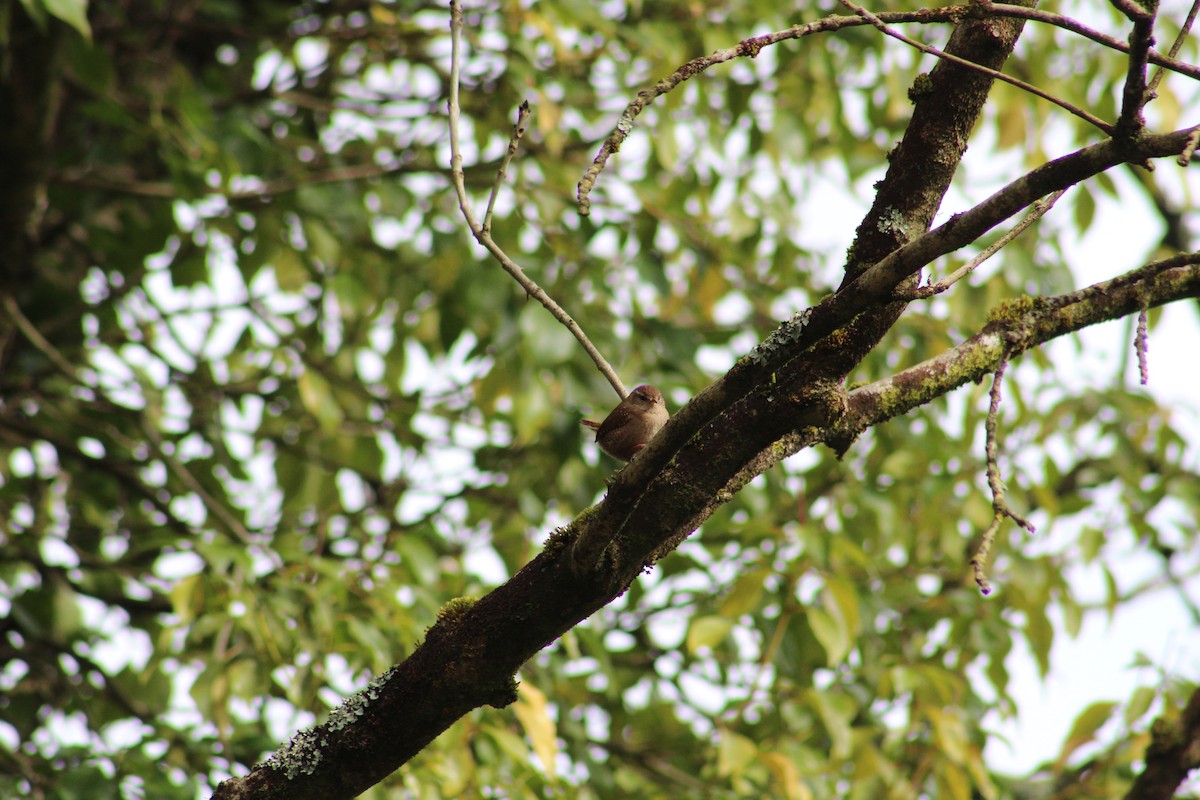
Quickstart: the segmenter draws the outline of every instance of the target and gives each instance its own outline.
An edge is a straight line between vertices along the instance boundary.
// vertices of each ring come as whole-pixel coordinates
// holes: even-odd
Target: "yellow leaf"
[[[182,623],[187,624],[193,621],[199,613],[203,610],[205,602],[205,592],[203,580],[200,574],[184,577],[171,589],[169,594],[173,611],[180,619]]]
[[[753,761],[758,754],[757,745],[749,738],[728,730],[721,730],[718,748],[717,770],[720,776],[727,777],[741,772]]]
[[[971,792],[970,781],[966,773],[955,764],[942,762],[937,772],[938,779],[942,787],[941,797],[951,800],[971,800]]]
[[[976,794],[984,800],[997,800],[998,792],[984,763],[978,748],[972,747],[968,756],[967,765],[967,771],[973,782]]]
[[[961,718],[953,712],[946,712],[936,708],[927,708],[926,714],[930,721],[933,728],[935,742],[948,759],[957,764],[964,763],[966,756],[967,734]]]
[[[376,4],[371,4],[370,13],[373,20],[380,25],[393,26],[398,25],[398,18],[396,14]]]
[[[555,724],[549,714],[546,696],[528,681],[522,681],[518,698],[514,706],[514,712],[522,726],[546,772],[551,780],[556,780],[556,762],[558,747]]]
[[[305,370],[299,377],[298,388],[301,399],[307,411],[315,417],[322,430],[329,432],[335,431],[342,422],[343,414],[334,397],[329,382],[321,375],[311,370]]]
[[[761,753],[759,757],[771,773],[775,782],[782,790],[783,796],[789,800],[812,800],[813,794],[807,785],[802,780],[798,769],[793,761],[778,753]]]

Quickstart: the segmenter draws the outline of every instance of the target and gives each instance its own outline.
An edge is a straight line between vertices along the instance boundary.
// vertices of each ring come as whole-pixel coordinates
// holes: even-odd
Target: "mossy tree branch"
[[[388,776],[466,712],[483,705],[504,706],[515,698],[514,675],[529,658],[622,593],[648,565],[672,550],[750,479],[799,449],[823,442],[845,445],[858,433],[992,372],[1006,351],[1011,356],[1081,328],[1169,302],[1200,295],[1200,256],[1191,253],[1071,294],[1006,307],[975,336],[949,352],[889,379],[847,394],[840,389],[843,378],[891,326],[904,306],[892,293],[913,283],[922,266],[967,244],[1041,198],[1121,164],[1175,156],[1184,150],[1192,129],[1091,146],[1032,171],[968,211],[927,233],[990,88],[991,78],[944,60],[938,66],[954,79],[934,79],[919,97],[911,129],[923,132],[900,144],[847,263],[845,281],[833,296],[789,321],[680,411],[644,451],[614,478],[606,499],[551,536],[543,552],[500,587],[473,603],[459,603],[446,611],[412,655],[350,701],[352,720],[342,710],[246,777],[225,782],[215,798],[351,797]],[[1019,28],[1007,22],[971,19],[956,32],[946,50],[998,66],[1008,56]]]
[[[445,608],[422,644],[406,659],[269,762],[259,765],[250,775],[224,782],[213,796],[219,800],[352,797],[392,773],[467,712],[484,705],[503,706],[515,699],[514,675],[529,658],[621,594],[644,568],[682,541],[750,479],[800,449],[861,432],[991,373],[1007,351],[1016,354],[1089,326],[1182,299],[1200,297],[1200,252],[1155,263],[1066,296],[1027,300],[1000,309],[984,329],[954,349],[884,380],[851,391],[837,419],[818,419],[828,408],[812,390],[799,402],[794,393],[806,384],[804,374],[755,392],[738,402],[724,424],[712,423],[676,454],[673,464],[643,487],[639,502],[622,524],[619,546],[609,549],[606,571],[582,577],[574,570],[571,543],[598,518],[596,506],[580,514],[571,524],[553,533],[542,553],[507,582],[476,602],[458,601]]]

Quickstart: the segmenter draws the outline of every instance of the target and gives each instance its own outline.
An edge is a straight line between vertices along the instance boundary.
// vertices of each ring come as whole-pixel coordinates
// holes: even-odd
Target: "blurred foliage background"
[[[46,798],[192,798],[249,766],[411,650],[447,599],[484,593],[529,560],[551,530],[597,499],[612,468],[576,421],[614,405],[611,389],[567,334],[467,237],[447,175],[448,10],[443,2],[6,0],[1,5],[8,211],[0,395],[0,794]],[[1067,648],[1085,620],[1165,593],[1200,621],[1200,462],[1195,413],[1130,385],[1127,361],[1097,362],[1080,339],[1027,355],[1011,370],[1002,423],[1010,504],[1031,514],[1042,533],[1002,535],[992,576],[1000,591],[985,600],[969,579],[968,560],[992,514],[982,465],[986,387],[971,387],[867,433],[840,462],[827,452],[803,452],[750,485],[624,597],[527,664],[516,709],[475,711],[367,797],[943,797],[1115,797],[1137,772],[1154,715],[1174,712],[1200,676],[1195,652],[1128,653],[1140,681],[1133,694],[1098,696],[1035,775],[1001,775],[984,752],[998,725],[1021,715],[1010,674],[1015,651],[1046,675],[1052,648]],[[781,45],[705,73],[652,105],[598,184],[590,218],[574,213],[574,184],[635,92],[700,54],[840,9],[834,3],[500,0],[469,8],[463,95],[468,184],[480,203],[490,189],[520,101],[529,99],[534,117],[499,199],[495,236],[579,322],[629,385],[653,381],[677,408],[786,317],[837,287],[847,245],[911,113],[905,91],[932,61],[866,27]],[[987,309],[1008,297],[1065,291],[1194,245],[1196,176],[1167,165],[1155,173],[1118,172],[1074,189],[1044,221],[950,294],[913,306],[853,379],[874,380],[944,350],[983,327]],[[945,209],[961,210],[1030,167],[1099,137],[1072,116],[1000,84]],[[1007,70],[1112,120],[1127,66],[1120,55],[1055,27],[1029,24]],[[1168,75],[1149,111],[1152,128],[1172,130],[1200,105],[1198,83]],[[1115,203],[1134,255],[1097,264],[1079,245]],[[1110,6],[1046,5],[1123,39],[1125,19]],[[1163,1],[1157,41],[1172,42],[1186,6]],[[910,26],[909,35],[940,45],[948,28]],[[975,251],[938,265],[947,273]],[[1194,38],[1179,57],[1196,62]]]

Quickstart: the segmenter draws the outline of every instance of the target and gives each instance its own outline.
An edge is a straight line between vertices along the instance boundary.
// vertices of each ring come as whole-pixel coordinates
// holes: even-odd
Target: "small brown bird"
[[[662,394],[656,387],[649,385],[639,385],[600,423],[585,419],[581,420],[581,424],[596,431],[596,442],[605,453],[619,460],[627,462],[646,445],[663,426],[669,417]]]

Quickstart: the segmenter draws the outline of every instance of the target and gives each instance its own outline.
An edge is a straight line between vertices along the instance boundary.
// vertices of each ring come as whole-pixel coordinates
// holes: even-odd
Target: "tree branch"
[[[477,601],[454,600],[443,609],[425,641],[404,661],[352,698],[327,721],[303,733],[271,761],[258,765],[250,775],[223,782],[214,796],[217,800],[352,797],[398,768],[463,714],[480,705],[505,705],[514,697],[513,675],[526,660],[621,593],[648,563],[687,536],[748,478],[741,468],[753,460],[757,474],[800,448],[865,430],[992,372],[1008,348],[1016,354],[1084,327],[1176,300],[1200,296],[1200,252],[1161,261],[1075,293],[1000,309],[986,329],[955,349],[889,378],[850,392],[847,412],[833,424],[814,427],[787,396],[805,376],[797,376],[740,400],[734,410],[740,416],[715,421],[676,454],[673,465],[644,488],[639,503],[622,527],[621,547],[609,549],[608,573],[579,575],[572,567],[571,543],[597,516],[594,506],[551,535],[542,553],[504,584]],[[756,450],[746,456],[746,442]]]
[[[516,264],[492,238],[490,230],[491,209],[495,194],[494,190],[485,221],[490,224],[481,224],[477,219],[466,190],[460,141],[460,122],[459,79],[461,64],[461,35],[463,24],[462,8],[459,0],[451,0],[451,39],[452,45],[450,89],[448,108],[451,155],[451,174],[462,214],[473,236],[526,292],[540,303],[573,335],[609,382],[622,400],[626,398],[627,392],[619,376],[570,315]],[[519,120],[523,118],[528,109],[526,104],[519,115]],[[500,167],[502,173],[508,162],[507,156]],[[520,132],[514,132],[514,144]]]
[[[982,594],[987,595],[992,591],[986,575],[986,567],[991,550],[1004,519],[1009,518],[1032,534],[1036,532],[1032,524],[1009,508],[1006,499],[1006,489],[1000,473],[998,461],[998,440],[997,431],[1002,392],[1002,381],[1008,363],[1009,353],[1006,348],[993,374],[989,408],[985,423],[985,452],[987,481],[992,495],[993,519],[983,534],[980,546],[971,560],[975,581]]]
[[[1156,720],[1151,729],[1151,741],[1144,756],[1145,766],[1126,795],[1124,800],[1167,800],[1175,796],[1176,790],[1191,771],[1200,767],[1200,687],[1193,691],[1187,704],[1177,719],[1169,720],[1165,715]]]
[[[1130,37],[1129,64],[1122,94],[1122,106],[1115,133],[1123,139],[1130,139],[1146,127],[1142,110],[1147,100],[1147,77],[1148,55],[1153,42],[1154,9],[1158,0],[1144,8],[1132,0],[1111,0],[1114,6],[1129,18],[1133,27]]]
[[[1200,10],[1200,0],[1194,0],[1177,36],[1168,52],[1168,58],[1174,59],[1186,40]],[[1147,85],[1145,102],[1149,102],[1155,95],[1158,86],[1161,82],[1165,75],[1165,69],[1160,66]],[[1153,53],[1151,53],[1150,61],[1155,64]]]
[[[863,386],[847,393],[847,413],[827,431],[794,430],[758,454],[722,490],[729,495],[780,461],[815,443],[854,439],[864,431],[922,405],[965,384],[977,382],[994,372],[1009,344],[1018,352],[1083,328],[1139,312],[1143,296],[1149,299],[1152,307],[1200,295],[1200,253],[1191,253],[1155,262],[1107,281],[1061,296],[1036,300],[1029,297],[1015,305],[1030,304],[1030,310],[990,324],[982,332],[952,349],[890,377]],[[724,501],[714,503],[700,515],[705,518]],[[1006,316],[1003,307],[993,312],[993,316]],[[1061,310],[1065,313],[1052,317],[1048,312]],[[1044,309],[1039,318],[1033,305]]]
[[[948,53],[944,51],[917,41],[891,28],[875,14],[849,0],[838,0],[847,8],[866,19],[881,32],[922,52],[980,72],[993,78],[1007,83],[1054,104],[1094,126],[1110,136],[1115,131],[1114,126],[1104,121],[1087,111],[1052,95],[1029,83]]]
[[[817,21],[745,40],[735,45],[689,61],[670,75],[638,93],[635,99],[628,104],[613,131],[606,140],[579,182],[577,189],[578,210],[583,217],[590,213],[590,194],[611,156],[617,153],[633,128],[634,120],[654,99],[713,66],[740,57],[754,58],[765,47],[819,33],[835,32],[844,28],[873,24],[871,20],[860,16],[832,16]],[[1028,20],[1051,25],[1077,34],[1116,51],[1128,54],[1131,48],[1128,44],[1067,17],[1033,8],[1007,4],[982,2],[964,6],[953,6],[909,12],[885,12],[874,15],[883,24],[935,24],[954,23],[965,17],[987,18],[998,17]],[[1179,48],[1174,48],[1171,56],[1165,56],[1152,49],[1145,54],[1150,64],[1200,80],[1200,67],[1173,58]]]
[[[1032,204],[1030,212],[1018,223],[994,242],[965,264],[941,280],[909,291],[898,289],[892,296],[899,300],[909,300],[924,299],[946,291],[953,285],[969,275],[982,264],[1014,240],[1049,211],[1067,190],[1063,189],[1056,192]]]
[[[999,310],[985,329],[957,349],[889,379],[846,395],[811,353],[856,319],[876,315],[893,303],[892,292],[930,261],[965,244],[1045,196],[1121,163],[1177,155],[1186,146],[1191,130],[1156,136],[1143,135],[1119,148],[1112,141],[1084,149],[1039,168],[931,232],[922,233],[941,199],[932,180],[919,185],[931,194],[904,206],[903,229],[857,250],[847,265],[847,280],[831,298],[791,319],[684,408],[632,463],[615,476],[606,499],[551,535],[542,552],[504,584],[477,601],[455,600],[443,608],[423,643],[407,658],[247,776],[223,783],[215,798],[335,798],[355,795],[397,769],[463,714],[482,705],[505,706],[515,698],[514,674],[528,659],[624,591],[646,567],[678,545],[751,478],[801,447],[844,439],[994,371],[1000,359],[1091,324],[1183,298],[1200,296],[1200,255],[1190,253],[1063,297],[1017,302]],[[463,213],[475,236],[503,265],[503,251],[483,240],[460,177],[455,183]],[[457,143],[458,87],[454,80],[451,102],[453,169],[461,176],[461,154]],[[762,37],[741,43],[738,55],[754,55],[764,44]],[[904,161],[932,155],[915,143]],[[929,213],[923,224],[912,226],[918,210]],[[461,9],[454,4],[456,33],[461,28]]]
[[[1124,162],[1171,156],[1183,150],[1196,127],[1167,134],[1144,135],[1131,145],[1121,147],[1111,140],[1084,148],[1033,170],[1000,190],[970,210],[951,217],[946,223],[897,248],[815,307],[794,315],[718,380],[692,398],[685,407],[676,412],[644,450],[610,482],[604,516],[628,514],[640,500],[642,488],[661,471],[685,443],[757,386],[775,384],[777,372],[858,315],[879,308],[905,278],[918,272],[924,265],[969,243],[1040,198],[1070,186]],[[592,563],[603,549],[601,542],[587,541],[581,544],[580,564]],[[615,530],[607,522],[596,531]]]

